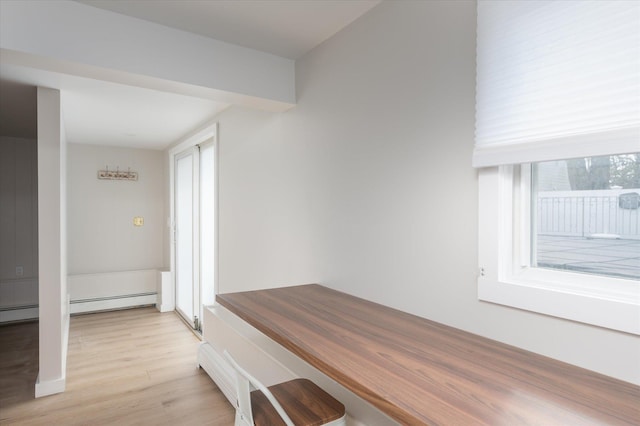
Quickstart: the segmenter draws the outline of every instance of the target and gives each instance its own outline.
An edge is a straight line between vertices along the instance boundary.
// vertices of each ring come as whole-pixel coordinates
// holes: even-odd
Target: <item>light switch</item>
[[[144,224],[144,218],[142,217],[137,216],[133,218],[133,220],[134,226],[139,227],[143,226]]]
[[[24,274],[24,270],[23,266],[16,266],[16,276],[18,277],[22,277]]]

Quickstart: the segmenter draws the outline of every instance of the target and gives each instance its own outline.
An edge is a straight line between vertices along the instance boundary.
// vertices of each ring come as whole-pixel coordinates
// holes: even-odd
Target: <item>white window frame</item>
[[[481,300],[634,334],[640,335],[640,281],[531,267],[530,263],[531,231],[530,196],[531,192],[530,165],[523,165],[479,168],[479,261],[478,298]]]

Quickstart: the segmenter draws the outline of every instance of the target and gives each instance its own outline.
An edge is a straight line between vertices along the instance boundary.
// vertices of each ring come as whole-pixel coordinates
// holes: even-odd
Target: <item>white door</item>
[[[187,150],[175,156],[174,177],[175,182],[174,197],[174,237],[175,247],[174,252],[176,309],[194,329],[200,330],[203,307],[214,303],[215,293],[216,254],[215,215],[215,151],[213,141],[208,141]]]

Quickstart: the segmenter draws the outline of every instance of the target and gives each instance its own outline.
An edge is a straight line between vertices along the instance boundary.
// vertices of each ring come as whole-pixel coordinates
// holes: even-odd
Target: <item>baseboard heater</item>
[[[155,305],[157,302],[157,294],[154,292],[150,293],[144,293],[76,300],[71,300],[69,309],[71,314],[93,312],[118,309],[130,308]],[[39,318],[39,310],[37,304],[6,307],[0,307],[0,323],[30,320]]]
[[[70,300],[70,314],[92,312],[117,309],[130,308],[144,306],[155,305],[157,301],[157,293],[154,292],[142,293],[122,295],[85,299]]]
[[[0,323],[5,323],[17,321],[22,321],[36,319],[39,317],[38,304],[31,304],[27,305],[4,307],[0,308]]]

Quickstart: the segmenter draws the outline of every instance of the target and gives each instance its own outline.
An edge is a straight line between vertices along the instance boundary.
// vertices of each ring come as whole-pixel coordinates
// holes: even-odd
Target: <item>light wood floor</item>
[[[199,341],[173,312],[160,314],[154,307],[128,310],[71,317],[67,368],[66,389],[65,393],[34,399],[34,386],[38,371],[38,324],[34,323],[0,326],[0,424],[41,425],[233,425],[235,411],[214,383],[196,363],[196,352]]]

